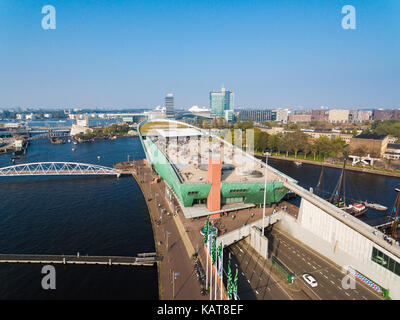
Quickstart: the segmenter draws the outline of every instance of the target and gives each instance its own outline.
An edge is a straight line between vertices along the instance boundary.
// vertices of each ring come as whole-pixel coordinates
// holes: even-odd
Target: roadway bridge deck
[[[48,255],[26,254],[0,254],[0,263],[16,263],[39,264],[71,264],[94,265],[109,265],[132,266],[152,266],[162,259],[154,253],[146,253],[144,254],[139,254],[138,257],[114,256],[89,256],[67,255]]]

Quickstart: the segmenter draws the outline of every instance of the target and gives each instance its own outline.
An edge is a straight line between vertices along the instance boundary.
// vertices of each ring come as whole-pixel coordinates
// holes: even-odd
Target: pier
[[[143,253],[138,255],[138,257],[112,256],[90,256],[86,255],[82,256],[78,255],[49,255],[27,254],[0,254],[0,263],[13,263],[36,264],[64,264],[87,265],[95,265],[140,266],[152,266],[162,259],[154,253]]]

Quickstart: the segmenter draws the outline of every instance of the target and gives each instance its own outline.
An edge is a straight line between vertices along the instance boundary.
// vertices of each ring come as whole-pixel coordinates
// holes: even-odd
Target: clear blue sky
[[[174,92],[176,106],[209,105],[209,91],[219,89],[222,85],[235,92],[235,106],[263,106],[267,107],[292,106],[318,107],[324,105],[335,107],[400,107],[400,0],[247,0],[211,1],[169,0],[116,1],[0,0],[0,107],[22,106],[101,107],[152,107],[162,104],[165,93]],[[341,26],[341,7],[348,4],[354,5],[357,15],[357,30],[344,30]],[[56,30],[42,30],[41,25],[42,16],[41,8],[49,4],[56,8]]]

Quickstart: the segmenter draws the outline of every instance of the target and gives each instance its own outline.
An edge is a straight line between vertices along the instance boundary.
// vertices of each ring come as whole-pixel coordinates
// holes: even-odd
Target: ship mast
[[[317,194],[320,198],[322,195],[323,186],[324,172],[324,167],[322,162],[321,167],[321,171],[320,176],[318,182],[316,186],[316,196]]]
[[[398,211],[399,213],[400,195],[400,190],[396,188],[397,189],[395,189],[397,193],[396,204],[394,208],[395,213],[394,220],[392,224],[392,228],[391,233],[393,238],[396,238],[396,230],[398,225],[398,221],[400,217]]]
[[[345,189],[345,170],[346,160],[345,158],[344,162],[340,178],[329,200],[329,202],[330,202],[336,206],[340,207],[341,202],[343,202],[344,206],[346,206]]]

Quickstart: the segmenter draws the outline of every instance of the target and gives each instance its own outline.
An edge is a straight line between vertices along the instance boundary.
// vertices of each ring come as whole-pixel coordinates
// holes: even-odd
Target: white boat
[[[363,204],[367,207],[371,208],[375,210],[382,211],[386,211],[388,208],[385,206],[378,204],[374,203],[370,203],[366,201]]]
[[[296,166],[298,166],[302,165],[302,163],[297,161],[294,162]]]
[[[364,204],[360,203],[353,203],[348,206],[349,210],[350,209],[352,214],[357,217],[358,216],[363,214],[367,209],[367,208]]]

